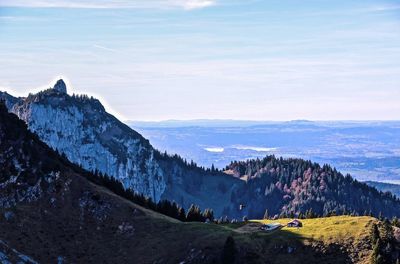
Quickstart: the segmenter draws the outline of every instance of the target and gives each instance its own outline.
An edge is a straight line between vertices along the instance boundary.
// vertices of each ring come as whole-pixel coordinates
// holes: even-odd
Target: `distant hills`
[[[273,124],[278,122],[251,121],[249,120],[222,120],[214,119],[216,120],[210,119],[199,119],[195,120],[177,120],[155,121],[126,121],[124,122],[133,127],[155,127],[153,128],[162,127],[166,128],[171,127],[221,127],[244,126],[250,126],[266,124]]]
[[[374,187],[379,190],[383,192],[389,192],[398,197],[400,197],[400,186],[399,184],[395,184],[382,182],[366,181],[365,183],[370,186]]]
[[[90,173],[69,162],[66,158],[61,156],[40,140],[38,136],[27,130],[26,124],[13,114],[8,113],[4,106],[0,104],[0,263],[24,263],[28,264],[43,263],[181,263],[219,263],[224,241],[229,233],[215,225],[214,229],[219,230],[219,236],[213,235],[212,228],[208,229],[202,228],[201,224],[184,224],[176,220],[143,208],[88,180]],[[212,234],[213,240],[209,239]]]
[[[10,112],[14,113],[27,124],[29,129],[38,135],[41,140],[64,155],[72,162],[90,171],[97,171],[110,176],[121,182],[125,188],[131,189],[152,199],[157,202],[162,199],[174,201],[187,209],[194,203],[203,208],[213,208],[217,217],[226,215],[230,218],[241,218],[246,216],[261,218],[267,209],[272,215],[303,214],[310,209],[319,216],[331,213],[341,214],[348,211],[359,215],[371,212],[374,216],[381,213],[389,217],[399,214],[399,202],[389,195],[380,193],[375,189],[354,181],[350,176],[346,177],[329,167],[320,167],[316,164],[304,160],[278,159],[273,157],[245,162],[235,162],[228,166],[227,171],[223,172],[212,167],[208,168],[199,167],[195,162],[183,159],[177,155],[169,155],[156,150],[143,136],[108,113],[97,99],[83,95],[68,95],[66,85],[60,79],[54,87],[25,98],[17,98],[5,93],[1,94]],[[309,126],[308,122],[300,121],[299,127]],[[323,178],[324,189],[319,188]],[[240,211],[240,205],[245,205],[244,209]]]
[[[354,121],[350,120],[336,121],[323,121],[301,120],[279,121],[273,121],[245,120],[223,119],[195,119],[191,120],[174,120],[152,121],[142,121],[128,120],[124,122],[133,127],[155,128],[182,127],[242,127],[270,125],[312,125],[332,127],[351,127],[355,125],[359,126],[382,125],[388,124],[393,125],[400,125],[400,120],[386,121]]]
[[[241,160],[261,158],[273,154],[277,156],[300,158],[317,162],[321,164],[329,164],[344,173],[348,173],[360,181],[391,181],[400,180],[400,171],[397,166],[400,162],[400,121],[302,121],[276,122],[261,122],[242,125],[242,121],[226,121],[227,123],[199,121],[182,121],[175,124],[168,123],[168,127],[164,127],[162,122],[157,125],[143,123],[138,126],[130,125],[137,131],[151,142],[154,147],[161,150],[166,150],[171,153],[179,153],[182,157],[195,160],[199,165],[209,167],[213,164],[219,168],[223,168],[233,160]]]
[[[2,169],[0,176],[0,263],[42,263],[182,263],[192,264],[259,263],[364,263],[382,255],[388,260],[396,259],[396,251],[398,247],[398,229],[391,229],[385,224],[370,217],[354,217],[346,216],[304,220],[303,229],[286,229],[272,233],[266,233],[259,230],[260,225],[256,222],[231,224],[183,223],[139,206],[120,196],[108,189],[93,182],[97,176],[72,163],[41,141],[38,136],[28,130],[26,124],[13,114],[7,112],[6,107],[0,103],[0,165]],[[377,238],[382,238],[384,243],[392,248],[380,246],[376,252],[372,250],[373,240],[370,231],[376,225]]]

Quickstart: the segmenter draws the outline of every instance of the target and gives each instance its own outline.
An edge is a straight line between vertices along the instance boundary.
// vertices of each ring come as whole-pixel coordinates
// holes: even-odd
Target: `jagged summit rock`
[[[61,93],[67,93],[67,90],[65,82],[61,79],[59,79],[54,86],[53,89]]]

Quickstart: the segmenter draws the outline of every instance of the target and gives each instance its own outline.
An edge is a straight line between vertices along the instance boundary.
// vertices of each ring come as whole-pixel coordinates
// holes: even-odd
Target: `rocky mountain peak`
[[[53,89],[61,93],[67,93],[67,90],[65,82],[61,79],[59,79],[54,86]]]

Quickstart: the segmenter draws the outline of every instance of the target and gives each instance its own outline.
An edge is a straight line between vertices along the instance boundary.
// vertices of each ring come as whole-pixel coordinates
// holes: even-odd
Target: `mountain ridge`
[[[312,223],[321,225],[326,222],[331,223],[325,228],[330,229],[334,222],[336,228],[344,228],[353,222],[356,226],[357,232],[346,232],[345,240],[334,231],[335,236],[325,239],[318,236],[311,240],[307,237],[302,237],[289,230],[279,231],[273,235],[259,231],[260,224],[248,223],[249,232],[242,229],[243,224],[184,223],[141,207],[119,196],[108,189],[91,182],[82,173],[90,173],[69,162],[65,157],[61,156],[39,139],[37,135],[28,130],[26,124],[5,109],[0,102],[0,165],[4,168],[0,176],[0,187],[1,201],[7,195],[8,201],[12,197],[25,199],[14,199],[14,203],[9,206],[0,206],[0,262],[13,261],[20,263],[142,263],[146,264],[183,263],[191,264],[248,263],[309,263],[363,263],[369,256],[371,249],[368,230],[373,223],[379,224],[377,220],[370,217],[354,218],[347,216],[308,220],[306,232],[313,228]],[[33,186],[37,186],[34,199],[26,199],[27,189]],[[362,230],[361,238],[353,236]],[[356,239],[354,247],[352,239]]]
[[[71,161],[90,171],[98,171],[120,181],[124,186],[151,198],[156,202],[164,199],[177,202],[186,209],[192,204],[197,204],[202,208],[213,208],[216,216],[226,215],[232,218],[241,218],[247,215],[258,217],[262,217],[266,209],[275,214],[300,214],[311,208],[323,216],[333,210],[338,214],[342,213],[346,210],[354,211],[359,215],[372,211],[374,215],[380,213],[367,203],[347,208],[343,202],[336,201],[337,197],[332,198],[333,205],[321,211],[318,201],[310,200],[309,206],[291,207],[284,195],[279,194],[284,186],[276,191],[266,192],[259,191],[270,189],[270,179],[277,176],[259,177],[250,177],[249,181],[239,180],[246,174],[239,172],[236,178],[213,168],[209,169],[198,167],[193,161],[187,162],[177,155],[171,156],[166,153],[162,153],[152,147],[149,141],[105,111],[99,100],[83,95],[71,95],[51,88],[35,94],[30,94],[27,98],[14,99],[7,95],[2,97],[8,100],[9,111],[14,113],[28,125],[29,129],[38,134],[39,138],[53,148],[64,154]],[[304,161],[300,170],[296,170],[297,174],[291,177],[303,178],[313,164]],[[345,181],[345,177],[331,170],[337,182]],[[378,192],[374,201],[389,199]],[[267,199],[272,192],[276,194],[275,201]],[[354,185],[349,189],[359,190],[365,187]],[[283,166],[286,161],[280,158],[278,166]],[[240,210],[241,204],[250,205],[244,210]],[[280,207],[270,208],[271,204],[280,205]],[[383,214],[394,215],[386,210]],[[312,186],[304,186],[305,190]],[[275,202],[279,197],[280,203]]]
[[[171,156],[165,153],[161,153],[153,148],[149,142],[138,133],[106,112],[104,108],[98,100],[87,96],[67,95],[51,88],[17,101],[9,110],[14,113],[21,119],[28,124],[29,129],[38,134],[43,141],[53,148],[66,155],[68,159],[90,171],[98,171],[120,180],[126,188],[130,188],[151,198],[156,202],[163,199],[174,200],[187,209],[192,204],[198,204],[201,208],[212,207],[217,214],[221,215],[224,207],[229,205],[229,194],[219,191],[218,186],[219,182],[213,179],[216,174],[231,186],[242,183],[220,172],[208,170],[199,167],[193,162],[186,162],[177,155]],[[206,187],[202,184],[205,177],[209,183]],[[4,97],[9,105],[11,100]],[[200,189],[207,188],[206,192]]]
[[[218,262],[222,239],[218,239],[208,245],[213,245],[211,250],[206,248],[208,231],[196,225],[186,225],[176,220],[143,208],[119,196],[107,189],[90,182],[82,173],[88,173],[69,162],[66,158],[61,156],[39,139],[37,135],[29,131],[26,124],[15,115],[8,112],[0,102],[0,164],[2,168],[0,179],[0,262],[23,259],[20,263],[36,263],[33,259],[41,263],[131,263],[132,259],[141,263],[176,263],[182,261],[189,263],[199,263],[202,259],[206,263]],[[165,231],[166,226],[170,230],[180,230],[181,240],[173,241],[174,232]],[[198,235],[199,242],[186,243],[194,232]],[[158,249],[157,254],[148,254],[149,248]],[[190,257],[190,252],[195,249],[198,255]],[[18,252],[23,252],[29,255],[23,255]]]

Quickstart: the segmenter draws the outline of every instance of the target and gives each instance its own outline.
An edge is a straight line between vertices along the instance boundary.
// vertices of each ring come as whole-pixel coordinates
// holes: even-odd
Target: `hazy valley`
[[[53,87],[26,97],[17,97],[1,92],[0,160],[2,168],[0,197],[2,214],[0,234],[3,261],[24,259],[25,263],[48,262],[75,263],[114,260],[121,263],[129,263],[134,260],[143,263],[191,263],[264,263],[280,248],[274,263],[297,263],[326,261],[330,263],[365,263],[380,257],[390,262],[398,258],[399,223],[396,217],[400,214],[400,201],[390,193],[384,193],[341,173],[332,167],[301,159],[266,155],[280,148],[266,149],[255,144],[257,137],[239,133],[237,128],[218,128],[237,139],[245,137],[251,139],[231,149],[248,152],[249,157],[226,156],[233,159],[222,170],[215,167],[197,165],[196,160],[190,160],[172,153],[173,149],[165,153],[154,148],[148,140],[109,114],[97,99],[83,95],[69,95],[64,80],[59,80]],[[213,144],[201,145],[206,152],[217,155],[225,154],[225,147],[232,139],[223,134],[214,138]],[[287,217],[303,219],[306,226],[299,232],[286,228]],[[282,229],[269,234],[259,230],[270,223],[268,219],[279,221]],[[313,131],[307,121],[295,125],[298,131]],[[287,145],[294,144],[290,136],[283,136],[282,141]],[[175,233],[179,232],[179,242],[170,243]],[[107,241],[103,246],[94,246],[91,241]],[[202,138],[186,132],[180,135],[191,138]],[[358,227],[351,232],[345,231],[349,224]],[[197,236],[196,241],[188,243],[191,236]],[[243,127],[257,132],[257,127]],[[377,237],[383,244],[375,245]],[[157,254],[148,254],[152,250],[158,250]],[[73,244],[76,239],[83,247]],[[331,228],[340,232],[330,233]],[[372,236],[374,227],[378,232]],[[178,140],[171,140],[173,146]]]
[[[155,147],[162,151],[166,150],[170,153],[177,153],[186,159],[193,159],[202,166],[215,166],[222,169],[233,160],[241,160],[261,158],[267,155],[273,155],[287,157],[295,157],[314,161],[323,164],[329,164],[335,167],[343,173],[349,173],[359,181],[378,181],[396,183],[400,183],[400,171],[398,167],[400,163],[400,122],[366,121],[315,122],[307,121],[273,122],[221,120],[194,120],[192,121],[136,122],[128,122],[128,124],[150,140]]]
[[[338,264],[400,264],[400,3],[396,0],[314,0],[306,1],[278,0],[0,0],[0,264]]]

